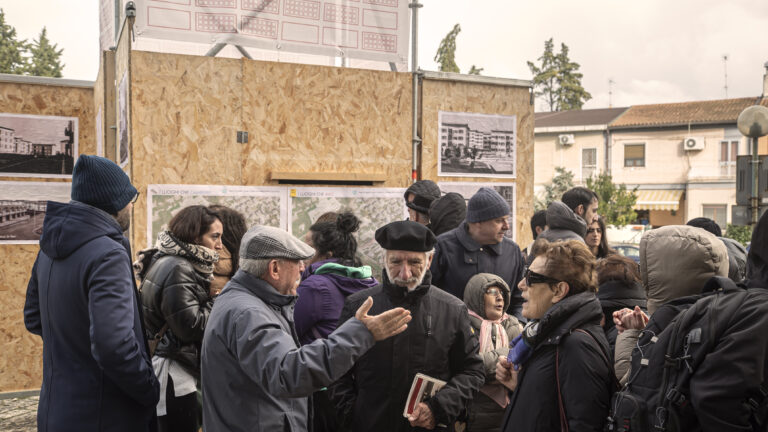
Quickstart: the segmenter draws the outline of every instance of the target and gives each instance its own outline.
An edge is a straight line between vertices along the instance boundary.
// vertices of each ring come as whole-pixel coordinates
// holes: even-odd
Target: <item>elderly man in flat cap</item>
[[[370,297],[374,299],[373,312],[381,313],[399,307],[409,310],[413,318],[407,330],[400,334],[376,344],[345,376],[330,387],[331,397],[349,428],[354,431],[409,431],[418,428],[432,429],[451,424],[474,396],[484,381],[483,363],[478,355],[478,342],[471,330],[467,309],[464,303],[454,296],[432,285],[429,268],[436,240],[432,232],[423,225],[412,221],[401,221],[391,223],[377,230],[374,237],[385,251],[385,271],[380,285],[349,296],[341,315],[340,324],[354,316],[354,311]],[[410,388],[416,373],[421,373],[448,383],[430,399],[417,404],[412,414],[407,419],[403,414]]]
[[[308,396],[326,386],[346,373],[357,359],[380,341],[405,330],[411,314],[401,307],[376,316],[366,314],[372,305],[372,299],[364,299],[353,318],[324,339],[320,339],[308,345],[300,346],[293,324],[293,308],[303,266],[302,261],[315,254],[312,248],[280,229],[256,225],[243,236],[239,253],[240,268],[220,294],[211,312],[204,336],[202,354],[203,420],[205,432],[228,431],[306,431],[309,423]]]

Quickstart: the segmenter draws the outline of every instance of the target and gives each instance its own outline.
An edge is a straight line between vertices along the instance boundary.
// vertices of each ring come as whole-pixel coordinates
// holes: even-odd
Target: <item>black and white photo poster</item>
[[[440,111],[438,117],[438,176],[509,178],[515,178],[516,149],[517,139],[516,129],[518,116],[511,116]]]
[[[0,113],[0,176],[15,177],[34,177],[67,178],[71,177],[75,157],[78,153],[78,117],[69,117],[30,115]]]

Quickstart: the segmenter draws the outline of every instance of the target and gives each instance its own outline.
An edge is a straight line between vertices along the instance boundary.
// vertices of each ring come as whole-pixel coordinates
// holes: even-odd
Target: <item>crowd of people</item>
[[[140,251],[134,264],[126,232],[137,191],[120,167],[105,158],[82,155],[73,169],[72,202],[48,203],[39,252],[29,282],[24,313],[26,328],[43,339],[43,377],[38,414],[38,430],[215,431],[537,431],[668,430],[738,431],[764,430],[768,409],[768,293],[768,256],[762,242],[768,228],[768,216],[755,227],[749,252],[739,243],[723,237],[716,222],[703,218],[646,231],[640,244],[640,265],[611,249],[596,193],[583,187],[574,187],[529,220],[534,241],[523,250],[509,237],[510,204],[492,188],[481,187],[472,197],[444,193],[430,180],[415,181],[403,195],[409,218],[376,227],[375,240],[384,252],[383,271],[376,275],[356,254],[361,220],[344,208],[320,216],[301,240],[278,228],[247,225],[244,215],[223,205],[191,205],[177,211],[151,248]],[[656,340],[671,337],[663,374],[674,360],[688,371],[668,402],[646,397],[634,418],[618,410],[657,371],[652,359]],[[707,323],[684,334],[685,355],[674,359],[672,347],[680,328],[695,316]],[[696,307],[717,297],[730,313],[717,315],[717,307]],[[750,293],[733,301],[733,292]]]

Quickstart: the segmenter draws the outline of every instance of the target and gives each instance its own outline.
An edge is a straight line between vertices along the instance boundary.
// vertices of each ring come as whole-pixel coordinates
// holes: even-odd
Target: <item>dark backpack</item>
[[[671,431],[675,432],[695,430],[699,427],[695,412],[689,403],[689,381],[704,358],[712,350],[723,335],[726,326],[723,318],[737,314],[747,295],[747,290],[738,287],[729,279],[722,277],[713,277],[707,282],[703,294],[674,300],[660,307],[652,316],[646,327],[640,335],[636,348],[632,352],[630,376],[624,388],[613,396],[605,431],[621,432]],[[765,398],[756,405],[765,405]]]

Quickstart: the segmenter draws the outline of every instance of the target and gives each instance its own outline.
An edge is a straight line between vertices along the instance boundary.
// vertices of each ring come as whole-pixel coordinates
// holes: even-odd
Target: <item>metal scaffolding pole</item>
[[[411,64],[412,78],[412,170],[411,180],[414,182],[418,179],[419,160],[418,155],[419,147],[421,140],[418,133],[419,111],[419,87],[420,73],[418,67],[418,9],[424,6],[416,0],[412,0],[409,6],[412,12],[412,47],[411,45],[412,56]]]

